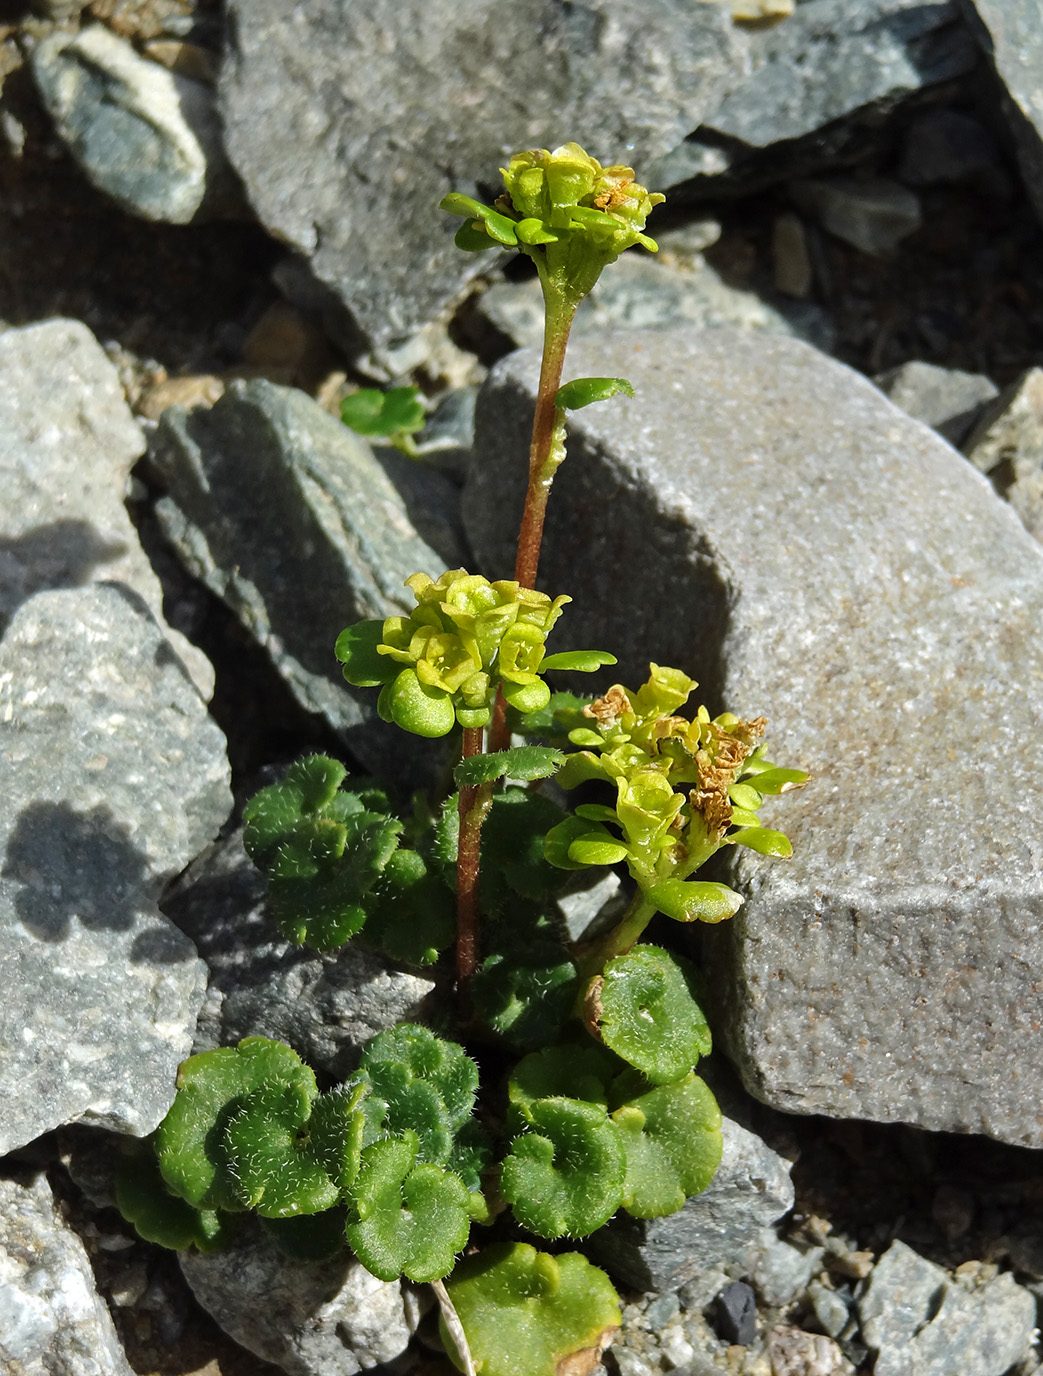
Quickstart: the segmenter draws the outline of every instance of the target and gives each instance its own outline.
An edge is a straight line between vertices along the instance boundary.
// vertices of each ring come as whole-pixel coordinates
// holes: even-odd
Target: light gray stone
[[[688,269],[661,265],[638,253],[627,253],[610,268],[578,310],[572,332],[575,339],[600,335],[613,330],[671,330],[679,328],[727,326],[802,337],[828,351],[833,345],[832,328],[818,307],[781,301],[773,305],[754,292],[729,286],[709,264],[699,261]],[[537,279],[525,283],[499,283],[481,295],[476,306],[477,314],[520,348],[541,345],[543,333],[543,295]]]
[[[147,219],[184,224],[216,209],[226,209],[232,195],[231,178],[222,149],[212,89],[140,56],[131,44],[99,23],[73,35],[59,31],[45,38],[32,52],[32,70],[44,104],[55,123],[56,130],[92,183],[129,211]]]
[[[399,0],[358,7],[335,0],[234,0],[230,6],[229,49],[219,88],[227,147],[262,223],[309,261],[313,273],[352,315],[365,336],[382,346],[409,336],[446,306],[490,257],[462,253],[452,244],[457,222],[436,209],[444,194],[500,185],[497,170],[512,151],[575,140],[604,162],[632,161],[639,170],[696,126],[743,70],[744,46],[723,7],[670,0],[590,0],[578,7],[549,0],[523,0],[506,7],[495,0],[475,0],[463,9],[451,0]],[[339,337],[352,347],[351,332],[342,320]]]
[[[4,780],[0,882],[0,1049],[0,1155],[66,1122],[81,1121],[140,1136],[157,1126],[173,1098],[176,1066],[188,1054],[206,976],[190,942],[157,911],[160,891],[215,834],[231,807],[224,742],[180,663],[136,594],[115,584],[39,593],[18,610],[0,644],[0,775]]]
[[[811,1278],[821,1267],[825,1249],[821,1247],[799,1248],[779,1237],[772,1228],[765,1228],[748,1256],[747,1261],[749,1277],[765,1303],[771,1306],[783,1306],[790,1303],[805,1290]]]
[[[979,1286],[954,1280],[939,1266],[921,1257],[902,1242],[895,1241],[876,1265],[858,1305],[862,1334],[870,1349],[877,1353],[874,1376],[949,1376],[957,1370],[961,1376],[1002,1376],[1023,1355],[1031,1343],[1036,1321],[1035,1297],[1015,1282],[1010,1274],[993,1275]]]
[[[833,177],[826,179],[805,179],[790,184],[789,192],[800,208],[814,214],[825,229],[848,244],[872,256],[885,257],[893,253],[900,243],[922,225],[920,204],[914,193],[898,183],[884,178]]]
[[[961,20],[956,0],[806,0],[780,25],[749,35],[750,73],[705,119],[701,130],[652,168],[656,184],[666,187],[693,176],[736,175],[751,152],[785,144],[782,155],[759,165],[759,179],[773,181],[791,174],[795,161],[825,164],[847,136],[841,122],[872,109],[885,111],[912,94],[969,72],[976,62],[975,42]],[[810,148],[799,143],[813,135]]]
[[[145,600],[207,701],[213,695],[214,671],[206,657],[181,634],[164,623],[162,615],[162,587],[140,545],[124,504],[131,468],[145,450],[145,440],[126,403],[116,371],[91,332],[79,321],[57,319],[18,329],[0,330],[0,467],[6,496],[0,507],[0,633],[20,603],[41,589],[79,586],[92,580],[121,581],[136,590]]]
[[[1007,113],[1017,144],[1024,184],[1038,214],[1043,215],[1043,57],[1043,34],[1037,0],[961,0],[961,4],[1008,94]]]
[[[380,956],[352,943],[326,956],[286,942],[263,910],[265,880],[243,851],[241,829],[200,856],[164,899],[164,911],[195,943],[210,971],[207,1003],[197,1031],[195,1052],[235,1043],[245,1036],[265,1036],[288,1042],[308,1064],[340,1081],[356,1068],[363,1044],[373,1035],[400,1022],[422,1020],[434,983],[423,975],[397,969]]]
[[[25,1186],[13,1180],[0,1180],[0,1363],[11,1376],[132,1376],[132,1370],[120,1345],[106,1304],[96,1291],[90,1261],[81,1241],[63,1221],[44,1176]]]
[[[838,1338],[850,1321],[850,1308],[847,1298],[819,1281],[812,1281],[807,1287],[807,1298],[811,1303],[816,1318],[824,1333],[833,1338]]]
[[[998,389],[988,377],[915,360],[903,364],[876,378],[876,383],[892,402],[910,415],[930,426],[957,448],[961,445],[986,403],[998,395]]]
[[[436,577],[445,569],[467,563],[457,525],[458,493],[446,477],[387,450],[377,459],[369,446],[300,391],[257,380],[232,383],[211,410],[167,407],[149,446],[169,491],[155,508],[159,524],[189,570],[225,601],[268,654],[302,706],[323,716],[367,766],[382,774],[399,764],[408,778],[411,760],[423,759],[415,740],[376,719],[374,692],[348,689],[332,650],[339,632],[355,620],[401,614],[415,604],[403,580],[418,570]]]
[[[964,445],[965,452],[976,468],[989,474],[996,487],[1016,511],[1031,534],[1043,543],[1043,369],[1032,367],[983,410]]]
[[[692,1281],[698,1274],[725,1263],[743,1261],[764,1228],[792,1208],[794,1196],[788,1163],[751,1132],[725,1116],[722,1125],[724,1147],[721,1164],[711,1184],[702,1194],[689,1198],[679,1212],[661,1219],[639,1220],[619,1215],[585,1244],[592,1257],[626,1284],[645,1290],[674,1290]]]
[[[253,1223],[230,1249],[204,1256],[192,1251],[180,1254],[181,1269],[197,1300],[227,1334],[249,1351],[282,1367],[290,1376],[350,1376],[391,1361],[405,1350],[423,1313],[417,1295],[400,1281],[385,1283],[375,1278],[353,1257],[306,1264],[286,1259]]]
[[[795,857],[783,864],[744,852],[728,863],[746,904],[731,922],[700,932],[715,1030],[753,1094],[778,1108],[983,1133],[1017,1144],[1043,1146],[1043,1118],[1035,1094],[1037,1027],[1043,1019],[1043,845],[1031,811],[1043,762],[1039,715],[1043,708],[1043,551],[972,466],[858,375],[794,340],[717,331],[580,340],[569,354],[568,376],[629,376],[637,396],[578,411],[548,512],[540,585],[575,597],[556,632],[563,646],[598,645],[619,654],[619,681],[642,683],[650,660],[680,666],[701,680],[704,699],[750,717],[766,715],[774,759],[811,770],[808,789],[765,805],[765,820],[791,836]],[[465,516],[482,568],[496,572],[508,566],[518,518],[537,361],[523,351],[497,365],[478,403],[477,461],[465,494]]]

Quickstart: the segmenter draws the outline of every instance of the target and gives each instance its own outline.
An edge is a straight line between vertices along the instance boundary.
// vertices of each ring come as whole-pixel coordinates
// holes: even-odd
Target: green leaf
[[[782,832],[758,827],[749,827],[730,834],[725,838],[726,842],[745,846],[760,853],[783,858],[792,856],[792,846],[788,838]]]
[[[603,651],[572,651],[545,656],[540,665],[540,672],[553,671],[567,671],[592,672],[605,665],[614,665],[618,662],[615,656]]]
[[[308,1150],[309,1140],[303,1130],[309,1118],[313,1095],[298,1083],[263,1087],[246,1096],[224,1124],[225,1150],[245,1202],[263,1216],[277,1218],[323,1212],[337,1203],[340,1192],[326,1171]]]
[[[488,910],[500,907],[511,892],[537,902],[557,894],[567,879],[544,855],[544,840],[548,832],[564,818],[565,812],[555,802],[539,793],[518,787],[508,787],[495,797],[482,831],[480,880],[483,906]]]
[[[521,1225],[542,1237],[585,1236],[605,1224],[621,1203],[626,1170],[623,1146],[603,1107],[564,1097],[553,1097],[533,1101],[526,1111],[531,1130],[516,1138],[502,1166],[501,1191]]]
[[[454,237],[454,244],[462,250],[471,252],[488,250],[497,246],[489,235],[475,228],[473,222],[466,222],[458,228]]]
[[[700,921],[711,924],[716,924],[734,915],[742,904],[743,898],[724,884],[707,881],[688,881],[668,879],[650,887],[645,893],[645,898],[668,916],[680,922]]]
[[[345,1227],[345,1210],[341,1205],[321,1213],[281,1218],[262,1218],[262,1226],[282,1253],[294,1261],[311,1262],[327,1260],[346,1250]]]
[[[175,1100],[156,1133],[156,1153],[167,1188],[199,1209],[242,1211],[249,1203],[240,1185],[226,1148],[225,1127],[252,1093],[270,1087],[290,1087],[312,1100],[318,1092],[313,1073],[286,1044],[258,1037],[241,1040],[237,1047],[228,1047],[190,1057],[179,1067]]]
[[[376,1142],[364,1150],[361,1167],[349,1208],[349,1220],[345,1231],[349,1244],[365,1267],[380,1280],[393,1281],[403,1274],[415,1282],[430,1282],[452,1271],[456,1254],[466,1246],[471,1224],[468,1191],[459,1177],[433,1164],[417,1164],[418,1143],[414,1134],[406,1133],[401,1139]]]
[[[509,957],[498,953],[488,956],[472,981],[471,994],[475,1012],[478,1018],[513,1045],[525,1049],[541,1045],[555,1036],[570,1013],[577,989],[577,971],[572,961],[564,957],[544,962]]]
[[[728,790],[729,798],[736,808],[756,813],[762,802],[762,795],[756,788],[747,783],[734,783]]]
[[[566,758],[560,751],[544,746],[529,745],[497,752],[479,754],[460,761],[454,771],[454,778],[459,787],[476,786],[506,777],[527,781],[532,781],[552,776]]]
[[[546,707],[539,711],[523,715],[509,712],[509,724],[513,733],[564,740],[572,728],[585,720],[581,711],[592,699],[564,692],[554,692]]]
[[[203,1253],[209,1253],[226,1245],[232,1230],[232,1221],[229,1215],[213,1210],[201,1210],[170,1193],[164,1182],[151,1143],[136,1144],[124,1150],[116,1172],[115,1195],[117,1208],[143,1239],[174,1250],[185,1250],[193,1246]]]
[[[398,961],[421,966],[435,963],[440,952],[451,946],[455,938],[455,899],[439,874],[432,870],[418,852],[399,848],[391,855],[368,897],[365,940]]]
[[[478,1084],[478,1067],[458,1043],[440,1038],[426,1028],[415,1024],[403,1023],[380,1033],[369,1040],[364,1048],[361,1066],[371,1077],[378,1093],[384,1095],[383,1083],[386,1072],[395,1072],[394,1084],[398,1084],[397,1069],[408,1071],[408,1083],[422,1081],[430,1084],[445,1106],[446,1120],[454,1132],[471,1116]]]
[[[595,1105],[608,1106],[608,1086],[619,1072],[620,1063],[614,1054],[588,1040],[583,1044],[569,1043],[547,1047],[526,1056],[519,1061],[510,1078],[508,1090],[512,1124],[517,1127],[531,1122],[531,1108],[536,1101],[547,1098],[566,1097],[577,1098]]]
[[[748,775],[758,792],[765,794],[778,794],[802,787],[807,781],[809,776],[805,771],[794,769],[787,769],[769,765],[762,769],[751,769],[752,761],[747,761],[744,770],[744,778]]]
[[[523,1243],[499,1243],[460,1261],[446,1287],[463,1326],[477,1371],[483,1376],[566,1376],[567,1371],[584,1372],[596,1363],[598,1354],[620,1323],[619,1300],[607,1276],[577,1252],[551,1256]],[[460,1371],[465,1367],[443,1322],[440,1333],[447,1350]]]
[[[366,436],[383,437],[413,433],[422,428],[426,416],[418,387],[409,386],[389,389],[386,393],[374,388],[362,388],[341,401],[340,418],[344,424],[358,433]]]
[[[358,687],[376,687],[387,683],[397,676],[401,666],[390,656],[377,654],[377,646],[383,643],[383,620],[366,620],[345,628],[338,637],[335,646],[335,656],[343,665],[343,675],[347,682]]]
[[[504,699],[512,708],[521,713],[539,712],[546,708],[550,699],[550,690],[540,678],[534,682],[522,683],[503,681],[501,686]]]
[[[629,853],[628,846],[614,837],[602,828],[596,832],[589,830],[587,834],[576,839],[569,847],[569,857],[582,866],[607,866],[615,864],[626,859]]]
[[[555,396],[555,405],[561,409],[576,410],[596,402],[606,400],[620,393],[633,397],[634,393],[632,384],[623,378],[613,377],[594,377],[573,380],[559,388]]]
[[[390,683],[385,684],[378,701],[378,710],[385,720],[392,720],[402,729],[422,737],[432,739],[447,735],[456,724],[456,714],[451,697],[441,689],[422,684],[413,668],[403,668]]]
[[[720,1162],[723,1146],[720,1111],[707,1085],[692,1073],[680,1080],[660,1086],[627,1100],[612,1113],[612,1121],[620,1132],[626,1155],[627,1168],[623,1206],[633,1217],[648,1218],[667,1216],[681,1208],[687,1197],[702,1192],[711,1181]]]
[[[546,834],[543,845],[545,857],[549,863],[559,869],[574,870],[585,868],[585,863],[572,855],[572,847],[576,841],[590,836],[593,831],[597,835],[597,825],[576,816],[567,816],[565,820],[550,829]],[[603,827],[599,830],[610,839],[610,835]]]
[[[706,1019],[692,995],[687,963],[656,946],[640,945],[610,961],[605,968],[599,999],[598,1031],[606,1045],[655,1084],[669,1083],[686,1075],[701,1056],[709,1054],[712,1043]]]

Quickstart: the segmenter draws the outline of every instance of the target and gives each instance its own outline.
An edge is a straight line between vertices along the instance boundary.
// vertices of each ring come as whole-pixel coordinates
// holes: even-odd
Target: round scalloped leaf
[[[474,1194],[480,1190],[482,1176],[492,1162],[493,1152],[491,1139],[482,1124],[475,1118],[471,1118],[461,1126],[456,1135],[445,1167],[463,1180],[468,1191]],[[472,1217],[479,1217],[488,1211],[483,1206],[478,1206],[472,1201]]]
[[[308,813],[322,811],[332,803],[347,774],[347,768],[342,763],[325,756],[316,754],[295,762],[287,771],[284,780],[285,784],[300,790],[302,811]]]
[[[455,900],[451,892],[418,852],[399,848],[390,857],[367,899],[366,942],[376,946],[394,959],[409,964],[424,966],[436,961],[440,952],[452,945],[455,935]]]
[[[552,1097],[529,1103],[526,1115],[533,1129],[516,1138],[502,1166],[501,1191],[521,1225],[544,1238],[583,1237],[605,1224],[621,1204],[626,1172],[625,1156],[619,1135],[608,1119],[604,1107],[564,1097]]]
[[[383,643],[383,620],[365,620],[344,629],[338,637],[335,646],[335,656],[343,665],[343,676],[349,684],[359,687],[377,687],[389,682],[399,673],[399,665],[390,655],[380,655],[377,651],[377,646]]]
[[[174,1250],[186,1250],[193,1245],[204,1254],[225,1246],[234,1225],[228,1215],[212,1210],[199,1210],[185,1200],[172,1195],[165,1185],[152,1146],[135,1144],[135,1148],[123,1155],[117,1168],[115,1183],[116,1207],[143,1239]]]
[[[366,1126],[365,1102],[370,1094],[370,1085],[364,1081],[339,1085],[313,1099],[308,1125],[309,1154],[323,1169],[340,1193],[347,1193],[357,1176]]]
[[[566,1371],[582,1372],[593,1368],[604,1346],[620,1324],[620,1302],[608,1277],[579,1253],[567,1253],[554,1257],[523,1243],[499,1243],[461,1260],[446,1287],[464,1329],[478,1376],[565,1376]],[[466,1367],[443,1322],[440,1333],[449,1355],[461,1371]]]
[[[225,1150],[224,1128],[249,1096],[260,1089],[282,1085],[296,1087],[311,1100],[318,1094],[314,1074],[286,1044],[264,1038],[246,1038],[235,1047],[222,1048],[190,1057],[179,1067],[175,1100],[156,1132],[156,1152],[163,1178],[171,1191],[198,1208],[240,1211],[248,1207]]]
[[[248,1205],[264,1217],[279,1218],[322,1212],[334,1206],[341,1193],[325,1169],[310,1151],[310,1139],[305,1127],[310,1116],[311,1098],[298,1084],[263,1088],[246,1097],[224,1126],[226,1155]]]
[[[365,1046],[361,1065],[370,1075],[378,1093],[383,1094],[380,1078],[384,1065],[398,1064],[408,1069],[410,1078],[428,1082],[438,1094],[445,1106],[448,1121],[454,1132],[469,1118],[473,1108],[479,1080],[478,1067],[458,1043],[438,1037],[428,1029],[416,1024],[403,1023],[376,1035]]]
[[[432,1164],[416,1164],[418,1142],[409,1134],[402,1138],[374,1143],[363,1152],[361,1169],[349,1205],[349,1220],[345,1231],[350,1246],[367,1269],[380,1280],[391,1281],[403,1274],[413,1281],[426,1282],[442,1278],[453,1269],[456,1254],[466,1246],[471,1222],[467,1188],[457,1176]]]
[[[523,1122],[531,1123],[531,1107],[538,1100],[555,1097],[569,1097],[605,1107],[608,1102],[608,1086],[620,1069],[620,1062],[608,1050],[588,1042],[583,1044],[568,1043],[533,1052],[520,1060],[511,1075],[508,1088],[512,1122],[520,1127]]]
[[[787,836],[778,831],[760,827],[748,827],[727,836],[726,841],[733,844],[743,845],[759,853],[782,858],[789,858],[792,854],[792,846]]]
[[[520,962],[516,957],[495,953],[486,959],[471,983],[471,994],[475,1013],[479,1019],[514,1046],[524,1049],[544,1045],[556,1035],[570,1013],[576,995],[577,973],[574,963],[565,957],[543,963]]]
[[[682,922],[701,921],[710,924],[715,924],[732,917],[745,900],[723,883],[704,881],[691,882],[678,879],[666,879],[646,890],[645,897],[667,916]]]
[[[610,961],[605,968],[599,1001],[598,1030],[604,1043],[656,1085],[680,1079],[690,1071],[700,1057],[709,1053],[712,1043],[706,1019],[690,991],[690,977],[685,962],[656,946],[640,945]]]
[[[682,1080],[656,1087],[625,1102],[611,1116],[619,1131],[627,1157],[623,1207],[634,1216],[641,1218],[661,1217],[679,1210],[690,1195],[698,1194],[709,1185],[720,1162],[723,1145],[720,1111],[710,1090],[699,1077],[691,1073]]]
[[[306,1262],[326,1260],[346,1250],[345,1227],[345,1210],[341,1205],[321,1213],[291,1217],[262,1219],[262,1226],[283,1254],[295,1261]]]

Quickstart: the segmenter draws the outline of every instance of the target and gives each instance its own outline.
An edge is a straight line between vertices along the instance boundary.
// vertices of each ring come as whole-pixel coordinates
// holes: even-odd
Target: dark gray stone
[[[972,115],[963,110],[941,107],[924,112],[913,121],[904,137],[898,177],[910,186],[926,186],[949,183],[966,183],[985,195],[1007,200],[1011,193],[1010,181],[1003,169],[1000,149],[992,134]]]
[[[750,75],[729,93],[692,139],[671,152],[650,174],[664,188],[691,177],[737,173],[752,152],[784,144],[781,154],[773,153],[771,163],[757,163],[760,180],[773,181],[792,174],[793,166],[828,162],[831,151],[847,137],[839,122],[889,109],[898,102],[933,85],[968,73],[977,59],[974,40],[961,20],[957,0],[807,0],[779,25],[749,35]]]
[[[998,390],[988,377],[915,360],[906,363],[876,378],[876,384],[892,402],[910,415],[930,426],[957,448],[961,445],[986,403],[998,395]]]
[[[5,497],[0,505],[0,633],[21,602],[41,589],[78,586],[97,580],[125,582],[143,597],[207,700],[212,694],[215,675],[205,655],[162,621],[162,591],[123,505],[131,469],[146,447],[144,438],[125,401],[117,372],[87,327],[78,321],[56,319],[18,329],[0,330],[0,469]]]
[[[288,1042],[308,1064],[340,1081],[356,1068],[363,1044],[374,1034],[399,1022],[421,1020],[434,983],[424,976],[396,969],[387,961],[353,943],[327,955],[286,943],[263,911],[265,880],[243,851],[240,829],[198,858],[164,900],[164,911],[195,943],[211,972],[207,998],[193,1050],[200,1051],[235,1043],[245,1036],[265,1036]]]
[[[393,1360],[405,1350],[422,1316],[420,1297],[399,1280],[388,1283],[377,1280],[356,1259],[343,1257],[304,1265],[281,1254],[253,1221],[244,1236],[229,1249],[206,1256],[191,1251],[180,1255],[181,1270],[198,1301],[228,1335],[249,1351],[282,1367],[290,1376],[350,1376]]]
[[[32,70],[42,98],[59,134],[92,183],[132,213],[148,219],[183,224],[228,207],[233,198],[232,178],[224,157],[212,89],[140,56],[129,42],[98,23],[74,35],[59,31],[44,39],[32,52]]]
[[[679,1212],[664,1218],[643,1221],[620,1215],[588,1240],[586,1247],[591,1256],[623,1282],[641,1290],[674,1290],[686,1284],[700,1273],[726,1263],[742,1262],[763,1228],[791,1209],[794,1197],[788,1163],[752,1133],[725,1116],[723,1120],[724,1149],[721,1164],[710,1186],[702,1194],[689,1198]]]
[[[958,1370],[961,1376],[1003,1376],[1026,1352],[1032,1341],[1036,1320],[1035,1297],[1015,1282],[1009,1273],[997,1275],[995,1267],[984,1267],[986,1274],[976,1281],[950,1278],[942,1268],[921,1257],[902,1242],[895,1241],[877,1264],[857,1305],[863,1335],[871,1350],[876,1351],[875,1376],[949,1376]]]
[[[753,1341],[757,1330],[757,1316],[755,1296],[751,1287],[743,1281],[734,1281],[724,1287],[716,1297],[715,1306],[718,1331],[721,1338],[729,1343],[747,1346]]]
[[[790,184],[789,191],[798,206],[816,217],[823,228],[850,245],[872,256],[886,257],[892,254],[901,242],[921,226],[922,218],[918,199],[909,189],[893,181],[881,178],[832,177],[827,179],[804,179]]]
[[[378,721],[373,692],[350,690],[332,651],[339,631],[356,620],[402,614],[415,604],[403,580],[418,570],[434,576],[467,562],[457,524],[458,493],[446,477],[387,450],[377,459],[368,445],[301,392],[256,379],[232,383],[211,410],[167,407],[152,438],[151,453],[169,488],[155,509],[162,529],[191,573],[223,599],[269,655],[300,703],[309,711],[321,713],[366,765],[382,775],[398,761],[407,772],[410,759],[419,757],[415,740]]]
[[[960,0],[1007,93],[1007,114],[1015,137],[1025,187],[1038,213],[1043,217],[1043,32],[1037,0]]]
[[[5,782],[0,879],[0,1049],[0,1155],[64,1123],[83,1121],[140,1137],[156,1127],[173,1099],[176,1066],[189,1051],[206,973],[190,942],[156,910],[159,892],[214,835],[231,808],[224,740],[175,655],[136,594],[115,584],[39,593],[17,611],[0,645],[0,766]]]
[[[91,1264],[81,1240],[65,1224],[44,1176],[24,1186],[13,1180],[0,1180],[0,1363],[11,1376],[133,1376],[119,1341],[105,1302],[96,1292]]]
[[[381,346],[408,336],[437,315],[490,258],[462,253],[452,244],[457,221],[436,209],[445,193],[500,185],[497,170],[512,151],[576,140],[604,162],[629,161],[640,169],[698,125],[742,71],[743,44],[722,7],[671,0],[591,0],[565,7],[552,0],[523,0],[506,7],[495,0],[475,0],[464,8],[450,0],[410,0],[359,7],[342,0],[233,0],[230,9],[230,45],[219,91],[228,151],[262,223],[310,262],[311,271],[351,313],[364,335]],[[354,346],[345,326],[341,338]]]
[[[679,665],[702,681],[704,699],[750,717],[766,715],[774,759],[811,770],[810,787],[765,808],[765,819],[791,835],[795,858],[784,863],[738,854],[729,873],[747,901],[733,921],[700,933],[717,1033],[753,1094],[778,1108],[983,1133],[1022,1145],[1043,1145],[1043,1116],[1034,1096],[1036,1028],[1043,1019],[1043,842],[1028,810],[1043,764],[1038,718],[1043,708],[1043,551],[969,463],[892,405],[865,379],[794,340],[717,331],[580,340],[569,354],[568,375],[627,376],[638,395],[580,411],[549,507],[540,584],[572,595],[554,645],[596,645],[620,654],[619,680],[642,683],[649,661]],[[465,496],[465,517],[483,568],[510,567],[538,360],[522,351],[497,365],[479,401],[476,463]]]

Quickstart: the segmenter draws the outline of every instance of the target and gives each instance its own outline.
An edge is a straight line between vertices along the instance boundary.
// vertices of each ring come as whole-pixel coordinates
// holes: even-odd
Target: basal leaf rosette
[[[583,1376],[593,1369],[620,1324],[619,1300],[607,1276],[578,1252],[551,1256],[523,1243],[499,1243],[461,1261],[446,1287],[464,1329],[477,1376]],[[461,1371],[466,1367],[443,1320],[440,1332],[448,1354]]]
[[[611,1120],[621,1135],[626,1159],[626,1175],[622,1203],[627,1212],[638,1218],[664,1217],[682,1208],[686,1198],[704,1191],[712,1180],[722,1156],[721,1112],[711,1092],[700,1078],[691,1072],[679,1080],[656,1086],[645,1086],[643,1092],[634,1093],[611,1112]]]
[[[498,690],[518,712],[538,711],[547,705],[551,692],[539,675],[549,668],[596,668],[615,659],[598,651],[580,654],[585,663],[562,663],[564,656],[545,657],[545,642],[569,597],[553,598],[509,580],[494,582],[457,568],[434,580],[420,572],[406,580],[418,604],[410,615],[358,623],[346,629],[337,640],[336,653],[348,682],[359,687],[381,687],[378,709],[382,717],[417,735],[432,738],[444,736],[457,724],[468,729],[488,725]]]
[[[534,259],[541,274],[577,296],[587,295],[604,266],[636,243],[654,252],[658,245],[643,232],[649,212],[666,198],[637,184],[633,169],[620,165],[605,167],[575,143],[567,143],[552,151],[537,149],[513,154],[507,168],[501,168],[505,189],[492,208],[459,193],[444,197],[441,208],[466,220],[455,238],[458,246],[471,252],[494,247],[516,247]]]

